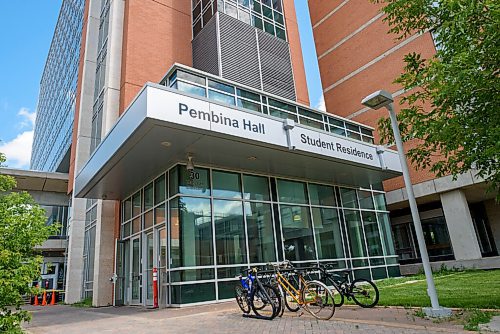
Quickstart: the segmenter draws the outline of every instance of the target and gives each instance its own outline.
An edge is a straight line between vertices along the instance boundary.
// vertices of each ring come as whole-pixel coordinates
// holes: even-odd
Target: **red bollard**
[[[157,269],[155,266],[153,269],[152,275],[153,273],[153,308],[157,308],[159,307],[158,302],[158,274]]]

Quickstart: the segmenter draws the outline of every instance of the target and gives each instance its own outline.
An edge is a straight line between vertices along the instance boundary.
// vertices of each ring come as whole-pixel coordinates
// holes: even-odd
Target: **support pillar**
[[[468,205],[466,197],[463,191],[459,190],[455,190],[450,192],[440,194],[441,201],[448,229],[454,254],[456,260],[463,260],[478,259],[482,258],[480,249]]]

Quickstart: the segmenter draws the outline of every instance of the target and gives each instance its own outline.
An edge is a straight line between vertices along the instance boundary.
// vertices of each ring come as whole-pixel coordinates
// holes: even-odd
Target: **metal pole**
[[[423,232],[416,202],[411,181],[408,167],[405,153],[404,152],[403,145],[395,112],[394,111],[393,103],[391,103],[385,107],[388,109],[394,134],[396,144],[400,160],[406,189],[410,206],[412,218],[413,220],[421,257],[427,283],[427,291],[431,301],[432,309],[440,309],[438,298],[432,274],[432,270],[430,265],[427,251]]]

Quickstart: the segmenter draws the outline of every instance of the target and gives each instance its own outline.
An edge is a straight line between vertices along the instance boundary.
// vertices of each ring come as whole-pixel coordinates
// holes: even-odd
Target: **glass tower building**
[[[83,18],[84,0],[63,0],[59,16],[41,80],[37,110],[31,160],[31,169],[44,171],[59,172],[68,172],[69,168],[70,151],[75,109],[79,59]]]

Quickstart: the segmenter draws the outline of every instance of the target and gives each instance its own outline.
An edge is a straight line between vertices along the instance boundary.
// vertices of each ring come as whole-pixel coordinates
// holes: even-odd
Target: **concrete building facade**
[[[376,127],[378,119],[386,116],[386,109],[374,110],[361,106],[360,100],[375,91],[385,89],[393,94],[396,107],[406,92],[393,81],[403,72],[403,56],[411,52],[420,53],[423,58],[431,58],[436,52],[431,33],[415,34],[403,40],[397,40],[395,35],[388,34],[388,25],[383,21],[382,4],[374,4],[368,1],[321,1],[309,1],[310,13],[326,105],[328,109],[343,117]],[[448,266],[500,267],[500,260],[497,256],[500,250],[498,204],[494,201],[495,194],[486,192],[485,182],[475,176],[474,170],[462,175],[454,182],[451,177],[436,178],[430,171],[411,169],[411,178],[423,220],[423,226],[430,257],[439,267],[443,261]],[[398,177],[384,182],[396,246],[402,264],[410,264],[420,261],[402,177]],[[410,142],[405,144],[408,149],[414,145]],[[375,139],[378,143],[378,136],[376,132]]]

